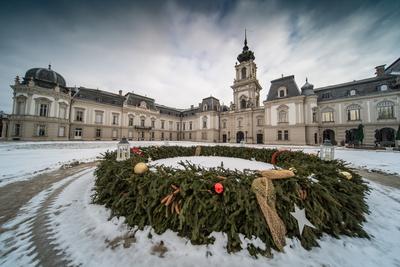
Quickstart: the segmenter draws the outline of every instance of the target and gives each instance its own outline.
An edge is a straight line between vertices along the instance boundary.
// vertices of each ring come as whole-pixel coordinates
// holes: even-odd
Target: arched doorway
[[[357,143],[356,141],[357,129],[355,128],[348,130],[345,131],[345,143],[348,144],[353,144]]]
[[[325,140],[329,140],[333,145],[336,145],[335,134],[335,132],[334,131],[330,129],[327,129],[323,131],[323,141],[322,139],[323,143]]]
[[[383,146],[389,146],[394,145],[395,135],[395,130],[392,128],[386,127],[375,131],[375,143],[379,144]]]
[[[244,133],[242,131],[238,131],[240,132],[237,132],[236,139],[237,139],[237,143],[239,143],[244,140]]]

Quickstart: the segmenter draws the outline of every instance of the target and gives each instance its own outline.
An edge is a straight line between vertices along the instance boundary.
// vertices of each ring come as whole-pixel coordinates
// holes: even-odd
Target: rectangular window
[[[112,132],[112,138],[115,138],[113,139],[117,138],[117,133],[118,135],[117,130],[114,129]]]
[[[82,135],[82,128],[75,128],[74,135],[76,140],[77,139],[81,139]]]
[[[326,111],[328,112],[323,112],[322,115],[322,122],[334,122],[333,111]]]
[[[38,125],[37,128],[37,135],[40,136],[46,136],[46,125]]]
[[[14,136],[20,136],[21,132],[20,129],[21,131],[21,125],[19,124],[15,124],[14,127]]]
[[[128,133],[128,139],[131,140],[133,139],[133,133],[134,132],[130,131]]]
[[[134,122],[134,118],[133,117],[129,117],[128,125],[131,126],[133,126]]]
[[[202,140],[207,140],[207,132],[202,132]]]
[[[349,110],[347,111],[348,117],[348,121],[356,121],[360,120],[360,110],[358,109],[351,109],[353,110]]]
[[[182,136],[183,139],[185,139],[185,133],[183,133]]]
[[[288,130],[285,130],[284,133],[284,140],[287,141],[289,140],[289,135]]]
[[[189,134],[189,138],[191,141],[192,137],[192,134],[190,132]]]
[[[96,130],[96,135],[95,136],[96,138],[100,138],[101,136],[101,130],[102,129],[98,128]]]
[[[177,121],[176,126],[177,131],[179,131],[179,121],[178,123]]]
[[[59,118],[65,119],[66,117],[66,107],[64,106],[60,106],[59,111]]]
[[[25,113],[25,101],[18,101],[17,104],[17,114],[20,115],[26,114]]]
[[[164,140],[164,132],[162,132],[161,135],[161,140]]]
[[[186,123],[184,121],[183,124],[183,130],[185,130]]]
[[[282,132],[280,129],[278,132],[278,139],[279,141],[282,140]]]
[[[145,120],[143,117],[140,122],[140,126],[143,127],[145,127]]]
[[[151,132],[151,138],[153,141],[155,137],[155,133],[153,132]]]
[[[119,115],[117,114],[113,114],[112,117],[112,124],[114,125],[118,125],[118,123]]]
[[[40,104],[39,116],[43,116],[44,117],[48,116],[48,104]]]
[[[75,120],[78,121],[82,122],[83,120],[83,111],[79,110],[76,110],[76,115]]]
[[[152,120],[151,122],[151,126],[154,130],[155,126],[155,120]]]
[[[64,137],[65,135],[65,128],[66,127],[63,126],[59,127],[58,136],[60,137]]]
[[[173,122],[171,121],[169,121],[169,130],[173,130]]]
[[[96,112],[95,115],[95,123],[98,124],[102,124],[103,120],[103,113],[101,112]]]
[[[189,125],[189,130],[192,130],[192,122],[190,122]]]
[[[164,129],[165,127],[165,121],[161,121],[161,129]]]
[[[141,135],[142,140],[144,140],[145,136],[145,134],[142,130]]]
[[[261,126],[262,124],[262,119],[258,118],[260,119],[257,119],[257,126]]]
[[[225,129],[226,127],[226,121],[223,121],[222,128]]]
[[[242,125],[241,126],[242,122],[240,119],[238,122],[238,127],[241,127]]]
[[[169,133],[169,139],[172,140],[172,133]]]

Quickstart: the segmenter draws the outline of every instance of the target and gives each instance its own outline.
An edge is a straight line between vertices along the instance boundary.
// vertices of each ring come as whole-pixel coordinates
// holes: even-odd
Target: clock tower
[[[239,64],[235,63],[236,77],[232,86],[233,92],[235,110],[238,111],[259,107],[260,103],[260,91],[262,88],[257,79],[256,73],[257,71],[257,67],[254,61],[255,57],[253,51],[251,51],[247,45],[247,36],[245,31],[245,36],[244,45],[242,53],[238,55],[237,59]]]

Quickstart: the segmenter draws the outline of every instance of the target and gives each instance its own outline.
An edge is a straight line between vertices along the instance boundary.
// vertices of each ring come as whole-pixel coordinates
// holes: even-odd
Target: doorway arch
[[[242,131],[238,131],[236,135],[237,143],[239,143],[244,140],[244,133]]]
[[[334,145],[336,145],[335,134],[335,132],[331,129],[327,129],[323,131],[323,138],[322,142],[326,141],[324,140],[328,140]]]

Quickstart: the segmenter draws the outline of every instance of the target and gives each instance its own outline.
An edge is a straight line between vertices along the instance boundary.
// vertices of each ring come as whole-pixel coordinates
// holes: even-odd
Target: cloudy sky
[[[250,49],[254,51],[258,68],[258,79],[263,87],[262,94],[265,100],[271,81],[283,75],[295,75],[299,87],[304,83],[306,76],[317,87],[374,76],[374,66],[388,64],[400,57],[400,1],[366,1],[198,1],[91,1],[16,1],[2,1],[0,8],[0,110],[10,112],[12,95],[10,86],[16,75],[23,76],[30,67],[46,67],[50,62],[53,69],[63,75],[69,86],[82,86],[116,92],[121,89],[125,92],[132,91],[155,98],[158,103],[179,108],[186,108],[201,101],[205,97],[213,95],[228,105],[232,98],[232,85],[236,58],[243,48],[244,28],[248,29],[248,41]]]

